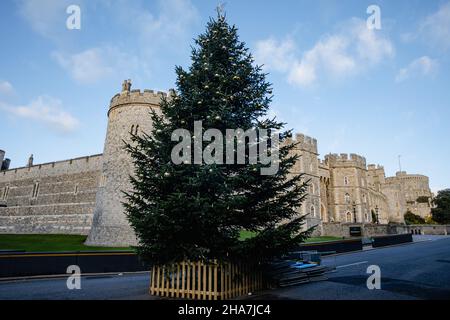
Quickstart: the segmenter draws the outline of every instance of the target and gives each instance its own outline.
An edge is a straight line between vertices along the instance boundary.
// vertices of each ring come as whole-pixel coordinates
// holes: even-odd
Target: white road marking
[[[363,262],[358,262],[350,264],[339,266],[335,267],[338,268],[343,268],[353,266],[364,264],[366,264],[369,262],[367,261],[361,261]]]

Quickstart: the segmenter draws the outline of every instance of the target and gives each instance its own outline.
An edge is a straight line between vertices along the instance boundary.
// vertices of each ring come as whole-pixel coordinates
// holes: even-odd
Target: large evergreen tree
[[[306,184],[300,175],[292,175],[291,171],[298,158],[293,152],[294,144],[285,142],[291,135],[290,130],[280,134],[279,169],[275,175],[261,175],[262,164],[183,164],[175,165],[171,160],[172,148],[179,143],[170,140],[174,130],[184,128],[194,135],[194,121],[202,121],[204,130],[215,127],[225,135],[225,129],[241,129],[260,128],[274,130],[281,130],[285,124],[266,117],[272,97],[271,84],[267,82],[261,68],[254,65],[254,60],[243,42],[239,40],[236,27],[229,25],[223,14],[219,13],[217,19],[211,19],[204,34],[199,36],[192,50],[192,64],[188,71],[180,67],[176,67],[177,85],[176,95],[162,101],[160,107],[163,115],[151,114],[154,130],[142,136],[134,136],[127,148],[135,164],[135,175],[130,178],[135,191],[126,193],[127,199],[125,207],[128,218],[140,241],[138,251],[146,260],[160,264],[190,260],[194,261],[213,259],[228,260],[237,259],[258,262],[265,261],[284,254],[295,247],[309,235],[310,230],[301,232],[304,218],[297,213],[306,193]],[[254,232],[256,236],[244,240],[240,239],[240,233],[244,230]]]

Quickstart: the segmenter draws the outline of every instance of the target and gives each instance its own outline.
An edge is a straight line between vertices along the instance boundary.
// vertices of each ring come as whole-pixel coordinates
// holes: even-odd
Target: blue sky
[[[225,7],[229,21],[239,26],[241,39],[251,48],[258,64],[264,64],[274,88],[275,97],[271,113],[288,123],[288,127],[317,138],[321,156],[330,153],[357,153],[366,157],[368,162],[384,165],[388,176],[398,171],[398,155],[402,155],[403,170],[430,176],[433,192],[450,186],[449,145],[450,121],[450,4],[449,0],[343,1],[293,1],[228,0]],[[23,0],[0,2],[0,34],[2,41],[0,53],[0,148],[6,151],[13,167],[24,166],[30,153],[34,154],[36,164],[103,152],[107,121],[106,114],[110,98],[120,90],[122,80],[132,78],[134,88],[166,90],[174,86],[174,65],[189,66],[191,40],[202,32],[210,16],[214,15],[217,2],[208,0],[158,0],[150,1],[128,0]],[[67,30],[66,25],[66,9],[71,3],[81,7],[81,30]],[[368,5],[378,5],[381,10],[381,30],[369,30],[366,25]]]

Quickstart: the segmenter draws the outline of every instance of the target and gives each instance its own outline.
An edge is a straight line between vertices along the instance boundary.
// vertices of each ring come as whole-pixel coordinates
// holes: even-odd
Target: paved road
[[[285,299],[316,299],[337,300],[344,299],[367,300],[380,300],[387,299],[400,300],[423,299],[450,299],[450,237],[436,236],[420,236],[415,238],[416,243],[377,249],[325,258],[324,264],[336,266],[336,271],[330,274],[328,280],[285,289],[271,291],[266,293],[266,298]],[[366,269],[371,265],[376,265],[380,267],[381,273],[381,290],[369,290],[366,283],[369,276]]]
[[[262,293],[258,298],[277,299],[414,299],[450,299],[450,237],[421,236],[415,239],[422,241],[395,247],[391,247],[329,257],[324,260],[324,264],[336,266],[336,271],[330,274],[328,280],[290,288],[273,290]],[[0,282],[0,299],[147,299],[151,299],[147,293],[149,281],[149,273],[138,274],[99,276],[86,276],[81,279],[81,290],[67,290],[66,279],[24,280],[11,282]],[[378,265],[381,270],[381,290],[368,290],[366,284],[368,276],[366,272],[369,265]]]

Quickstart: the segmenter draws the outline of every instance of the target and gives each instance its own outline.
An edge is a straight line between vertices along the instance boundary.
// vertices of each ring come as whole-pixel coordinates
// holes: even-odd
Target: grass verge
[[[68,251],[108,251],[131,250],[133,249],[128,247],[123,248],[99,247],[94,247],[83,245],[87,237],[80,235],[14,235],[4,234],[0,236],[0,250],[24,250],[27,252],[45,252]]]

